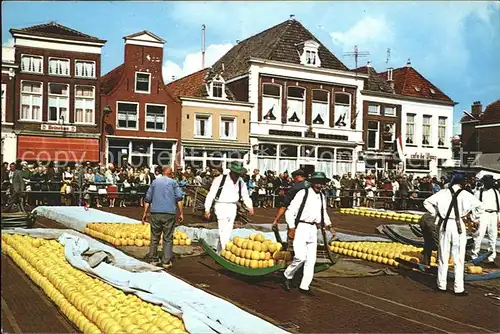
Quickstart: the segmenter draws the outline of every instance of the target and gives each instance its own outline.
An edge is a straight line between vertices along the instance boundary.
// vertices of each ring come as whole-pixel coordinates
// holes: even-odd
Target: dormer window
[[[207,88],[209,92],[210,97],[215,98],[224,99],[226,98],[225,89],[225,83],[223,79],[220,75],[217,75],[208,86]]]
[[[304,43],[304,47],[303,52],[300,58],[301,58],[301,64],[309,66],[320,67],[321,63],[318,52],[318,47],[319,49],[320,44],[313,40],[309,40],[305,42]]]

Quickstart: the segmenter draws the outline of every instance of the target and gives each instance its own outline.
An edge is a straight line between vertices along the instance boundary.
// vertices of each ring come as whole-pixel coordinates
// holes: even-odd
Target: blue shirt
[[[145,201],[151,204],[151,213],[164,213],[177,214],[177,202],[183,200],[183,195],[179,186],[176,181],[168,177],[162,177],[154,180],[150,186],[146,194]]]

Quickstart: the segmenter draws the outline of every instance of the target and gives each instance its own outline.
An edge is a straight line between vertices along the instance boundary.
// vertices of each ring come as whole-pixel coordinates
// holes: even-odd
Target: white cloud
[[[163,76],[166,82],[172,81],[172,75],[177,79],[198,71],[202,69],[202,55],[201,51],[186,54],[183,64],[180,66],[176,63],[170,60],[166,60],[163,65]],[[233,47],[233,44],[229,43],[225,44],[211,44],[206,48],[205,57],[205,67],[208,67],[212,65],[222,56]]]
[[[383,17],[378,18],[370,17],[365,17],[343,32],[333,32],[330,34],[334,43],[349,48],[355,45],[361,46],[370,45],[377,45],[383,42],[389,42],[393,40],[394,34],[387,20]]]

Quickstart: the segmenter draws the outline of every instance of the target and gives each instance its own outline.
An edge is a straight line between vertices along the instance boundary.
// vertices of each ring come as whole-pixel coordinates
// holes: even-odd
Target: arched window
[[[339,93],[335,93],[335,121],[334,126],[342,128],[350,128],[351,122],[351,95],[347,93],[341,92],[337,92]]]
[[[281,113],[281,86],[276,84],[264,83],[262,93],[262,109],[263,119],[267,121],[276,121]]]
[[[312,93],[312,123],[316,125],[328,125],[329,121],[329,91],[316,89]]]
[[[293,86],[289,86],[287,94],[287,118],[288,122],[297,123],[304,123],[305,119],[305,89],[301,87]]]

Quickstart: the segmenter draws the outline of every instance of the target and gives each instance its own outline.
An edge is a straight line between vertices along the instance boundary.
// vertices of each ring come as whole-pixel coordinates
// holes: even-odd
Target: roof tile
[[[52,21],[45,24],[36,25],[20,29],[10,29],[11,34],[14,33],[27,33],[35,35],[45,36],[52,37],[63,37],[76,39],[81,40],[85,40],[97,42],[107,42],[96,37],[88,35]]]
[[[486,107],[481,119],[481,125],[489,124],[500,123],[500,99],[497,100],[491,103]]]

